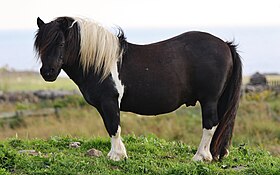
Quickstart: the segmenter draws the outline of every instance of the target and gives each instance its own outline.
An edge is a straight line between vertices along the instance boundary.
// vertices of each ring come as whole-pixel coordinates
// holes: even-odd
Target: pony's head
[[[65,17],[60,17],[48,23],[44,23],[40,18],[37,18],[38,31],[35,37],[34,47],[42,63],[42,66],[40,72],[43,78],[47,81],[55,81],[62,68],[71,65],[80,66],[85,74],[91,71],[101,75],[101,80],[104,80],[110,73],[111,67],[121,58],[126,46],[126,41],[122,30],[120,28],[117,36],[108,31],[108,30],[92,20],[88,19]]]
[[[71,32],[71,29],[75,24],[73,19],[68,17],[60,17],[55,20],[48,23],[44,23],[38,16],[37,20],[37,24],[39,28],[35,37],[35,41],[34,46],[38,56],[42,62],[42,66],[40,72],[45,81],[55,81],[60,72],[63,65],[67,60],[69,56],[67,50],[71,49],[71,45],[68,44],[71,42],[67,42],[68,35],[73,35],[73,32]]]

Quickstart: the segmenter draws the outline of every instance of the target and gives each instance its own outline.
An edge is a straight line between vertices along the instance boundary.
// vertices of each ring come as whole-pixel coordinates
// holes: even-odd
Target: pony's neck
[[[80,65],[79,67],[79,63],[80,62],[76,61],[72,64],[63,65],[62,68],[69,77],[69,78],[73,80],[75,84],[79,86],[83,84],[83,83],[86,78],[84,75],[83,70],[83,69]]]
[[[95,71],[91,70],[89,72],[85,73],[82,66],[80,64],[79,60],[76,60],[73,64],[69,64],[63,65],[63,67],[62,68],[69,77],[69,78],[73,80],[74,82],[80,89],[81,91],[85,86],[86,85],[85,83],[89,81],[92,83],[100,83],[101,81],[102,76],[103,75],[99,74],[93,72]]]

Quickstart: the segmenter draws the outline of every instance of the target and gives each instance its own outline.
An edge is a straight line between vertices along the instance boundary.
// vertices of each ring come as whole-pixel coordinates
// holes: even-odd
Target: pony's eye
[[[59,47],[64,47],[65,44],[64,43],[60,43]]]

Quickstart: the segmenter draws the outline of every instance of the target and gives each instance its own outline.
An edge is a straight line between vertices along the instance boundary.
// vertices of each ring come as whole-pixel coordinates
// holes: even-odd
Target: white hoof
[[[122,153],[113,151],[110,151],[108,154],[109,159],[116,161],[121,161],[119,160],[126,159],[127,158],[127,154],[126,153]]]
[[[124,144],[121,141],[117,146],[113,148],[113,146],[111,149],[109,153],[108,154],[109,159],[116,161],[120,161],[120,160],[128,158]]]
[[[192,159],[194,161],[205,161],[210,162],[214,159],[213,158],[210,152],[208,153],[204,152],[202,153],[197,152]]]

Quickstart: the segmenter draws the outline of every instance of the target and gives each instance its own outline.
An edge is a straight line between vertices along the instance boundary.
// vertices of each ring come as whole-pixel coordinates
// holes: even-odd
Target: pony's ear
[[[37,26],[40,28],[44,25],[46,24],[39,18],[41,17],[38,17],[37,20]]]

